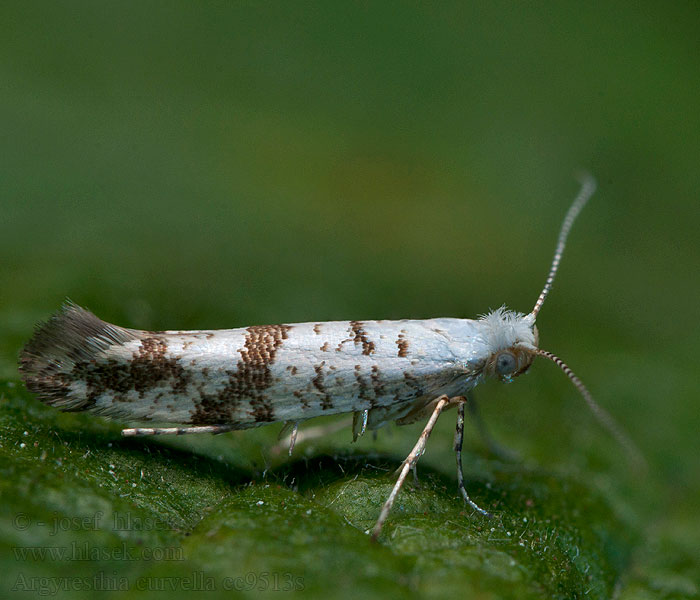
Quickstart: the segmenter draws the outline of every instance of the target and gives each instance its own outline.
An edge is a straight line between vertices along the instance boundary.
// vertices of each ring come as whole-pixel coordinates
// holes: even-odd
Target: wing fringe
[[[104,322],[89,311],[67,299],[58,312],[51,316],[46,322],[38,324],[33,336],[20,352],[19,359],[19,371],[28,390],[37,395],[42,402],[69,411],[84,410],[90,402],[86,397],[70,396],[71,373],[76,363],[92,361],[112,346],[122,344],[138,337],[138,331],[123,328]]]

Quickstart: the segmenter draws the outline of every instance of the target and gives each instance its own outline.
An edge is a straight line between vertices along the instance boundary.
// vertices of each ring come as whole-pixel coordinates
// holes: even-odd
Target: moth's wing
[[[71,388],[71,373],[77,365],[91,361],[113,347],[119,347],[137,340],[144,332],[123,328],[104,322],[90,312],[67,300],[58,312],[51,316],[48,321],[37,325],[34,335],[21,351],[19,358],[19,370],[27,388],[45,403],[66,411],[78,411],[88,409],[90,402],[83,394],[75,394]]]

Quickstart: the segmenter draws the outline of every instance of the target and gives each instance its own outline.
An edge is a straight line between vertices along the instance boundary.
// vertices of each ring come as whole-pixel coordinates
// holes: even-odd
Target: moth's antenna
[[[554,362],[564,372],[577,388],[581,394],[596,418],[612,435],[621,446],[625,449],[632,464],[639,471],[647,470],[647,465],[646,461],[641,452],[634,443],[620,427],[608,412],[595,401],[588,390],[582,382],[574,373],[560,358],[553,354],[544,350],[537,349],[536,353]]]
[[[554,256],[545,285],[536,302],[531,314],[536,318],[551,288],[561,260],[566,243],[568,235],[574,222],[578,215],[595,191],[596,187],[596,180],[590,173],[584,173],[579,178],[581,183],[581,187],[579,192],[569,209],[562,224]]]

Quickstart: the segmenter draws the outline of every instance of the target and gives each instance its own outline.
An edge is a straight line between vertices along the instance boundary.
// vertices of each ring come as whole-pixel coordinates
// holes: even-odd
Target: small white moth
[[[317,416],[353,412],[353,438],[390,421],[403,425],[429,417],[418,442],[402,464],[396,484],[383,507],[373,531],[375,540],[410,469],[414,467],[442,410],[458,406],[455,446],[459,489],[465,501],[478,512],[488,515],[468,497],[463,481],[461,455],[466,395],[488,376],[507,381],[528,370],[536,355],[555,362],[577,387],[596,416],[637,460],[638,451],[604,410],[596,404],[583,384],[557,356],[538,348],[536,318],[552,286],[572,223],[595,190],[594,178],[585,176],[579,193],[563,221],[548,279],[529,315],[498,308],[476,320],[451,318],[387,321],[347,321],[259,326],[226,330],[176,331],[145,331],[123,328],[102,321],[91,313],[70,302],[38,328],[21,353],[19,368],[27,387],[44,402],[65,411],[87,411],[118,419],[188,424],[192,427],[123,429],[124,436],[166,434],[219,433],[282,421],[292,425],[291,452],[299,423]]]

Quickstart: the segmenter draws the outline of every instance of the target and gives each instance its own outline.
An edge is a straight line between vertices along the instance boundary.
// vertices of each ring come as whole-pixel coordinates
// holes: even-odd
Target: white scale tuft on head
[[[534,321],[534,316],[509,310],[503,306],[480,317],[479,321],[484,325],[484,334],[492,352],[496,352],[519,344],[536,349],[537,345],[536,335],[533,329]]]

